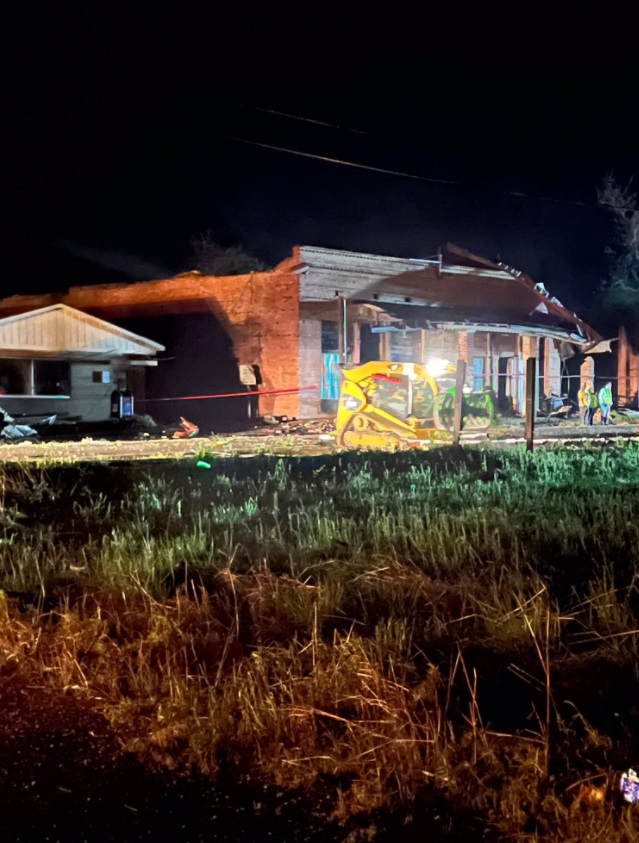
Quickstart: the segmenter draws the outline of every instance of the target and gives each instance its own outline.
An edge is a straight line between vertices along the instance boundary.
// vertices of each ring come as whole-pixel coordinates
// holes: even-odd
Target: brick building
[[[594,348],[602,337],[525,274],[479,257],[449,244],[442,254],[428,260],[409,260],[305,247],[294,250],[301,265],[300,317],[303,342],[300,348],[301,372],[309,377],[342,352],[330,347],[331,332],[326,329],[326,320],[343,320],[347,360],[356,363],[374,359],[421,361],[436,371],[444,361],[454,364],[461,358],[467,362],[468,385],[475,388],[490,387],[495,391],[502,409],[523,410],[525,360],[531,356],[539,357],[539,395],[561,394],[565,360],[579,352]],[[310,394],[300,399],[308,415],[318,410],[317,395]],[[335,303],[338,293],[346,299],[340,316]],[[587,369],[594,368],[590,357]],[[322,320],[321,338],[318,319]]]
[[[577,352],[591,350],[601,337],[525,274],[451,246],[430,260],[413,260],[302,246],[271,271],[226,277],[210,277],[191,272],[169,279],[128,284],[75,287],[60,295],[16,296],[0,301],[0,316],[61,303],[121,325],[166,346],[166,357],[130,386],[153,415],[184,413],[184,405],[154,404],[154,398],[242,391],[239,367],[254,366],[260,390],[294,390],[299,386],[317,386],[309,390],[259,396],[259,413],[308,417],[333,410],[336,396],[335,364],[342,360],[356,364],[376,359],[420,361],[433,368],[465,358],[470,386],[492,386],[503,407],[523,408],[525,359],[533,355],[540,358],[540,393],[560,393],[563,361]],[[247,400],[231,398],[188,404],[191,417],[212,425],[247,417]]]

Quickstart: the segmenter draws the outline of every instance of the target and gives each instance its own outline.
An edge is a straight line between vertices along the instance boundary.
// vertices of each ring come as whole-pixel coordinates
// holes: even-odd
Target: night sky
[[[215,4],[179,4],[180,12],[160,13],[159,4],[21,3],[5,17],[5,66],[3,189],[6,213],[1,256],[3,294],[61,290],[73,285],[168,276],[188,268],[189,238],[209,229],[222,244],[240,243],[272,266],[300,243],[410,257],[430,257],[446,240],[526,270],[575,309],[583,309],[606,272],[605,248],[612,235],[607,213],[596,207],[596,186],[610,169],[626,182],[639,168],[639,150],[632,130],[637,64],[622,41],[631,24],[621,21],[612,39],[602,31],[600,18],[566,22],[514,8],[509,17],[479,18],[455,5],[439,16],[426,6],[409,15],[394,4],[375,14],[370,4],[352,4],[349,11],[327,5],[238,3],[229,10]],[[232,137],[417,175],[434,182],[355,169],[249,145]]]

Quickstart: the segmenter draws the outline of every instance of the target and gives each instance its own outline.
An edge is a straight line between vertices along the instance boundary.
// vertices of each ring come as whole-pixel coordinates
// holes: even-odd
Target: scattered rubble
[[[264,417],[263,421],[270,426],[275,426],[275,430],[267,432],[273,432],[281,434],[306,435],[327,434],[334,432],[335,426],[333,419],[323,418],[300,420],[296,418],[290,419],[286,415],[279,417],[272,416]]]
[[[28,438],[33,436],[37,436],[37,431],[27,425],[19,424],[6,424],[0,431],[0,437],[8,441],[14,441]]]
[[[174,431],[172,438],[177,439],[193,438],[199,435],[199,427],[183,417],[180,417],[180,429]]]

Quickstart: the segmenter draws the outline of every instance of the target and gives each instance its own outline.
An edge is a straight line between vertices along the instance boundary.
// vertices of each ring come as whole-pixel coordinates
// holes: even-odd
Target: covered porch
[[[317,412],[334,413],[339,393],[338,368],[342,361],[355,366],[373,360],[421,363],[445,386],[448,376],[451,386],[455,377],[448,374],[463,359],[467,365],[467,386],[473,390],[491,389],[500,412],[519,414],[524,411],[526,359],[533,356],[539,359],[537,396],[538,407],[543,396],[560,395],[562,390],[562,376],[566,375],[564,337],[558,332],[533,326],[498,324],[470,324],[466,322],[435,322],[419,317],[421,308],[411,308],[413,319],[407,319],[395,309],[381,304],[344,303],[340,320],[336,319],[336,308],[313,308],[321,350],[321,387]],[[304,307],[305,314],[310,318],[310,308]]]

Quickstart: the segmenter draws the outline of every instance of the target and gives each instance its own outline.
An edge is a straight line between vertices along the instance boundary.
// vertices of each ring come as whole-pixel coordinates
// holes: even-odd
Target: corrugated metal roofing
[[[106,321],[61,304],[0,319],[0,355],[4,352],[27,352],[36,354],[66,356],[77,356],[81,354],[113,356],[133,355],[152,356],[165,349],[162,345],[114,325]]]

